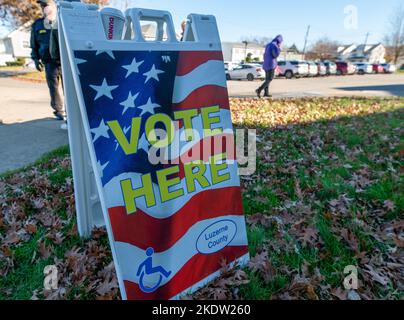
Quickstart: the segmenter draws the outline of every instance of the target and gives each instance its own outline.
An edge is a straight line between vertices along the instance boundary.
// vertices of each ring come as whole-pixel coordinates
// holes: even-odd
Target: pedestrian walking
[[[53,58],[50,53],[50,40],[52,27],[56,22],[56,6],[53,0],[37,0],[37,3],[40,4],[43,14],[42,18],[38,19],[33,23],[31,33],[31,49],[32,47],[31,57],[35,63],[36,69],[41,72],[45,68],[46,80],[48,85],[51,101],[51,107],[53,108],[55,117],[60,120],[64,120],[63,99],[60,91],[61,75],[61,67],[60,58]]]
[[[283,43],[283,39],[282,35],[279,35],[273,39],[266,47],[264,55],[264,61],[263,68],[265,71],[266,75],[264,83],[256,90],[256,93],[259,98],[261,98],[261,93],[264,89],[264,97],[269,97],[273,96],[269,94],[269,86],[275,76],[275,71],[278,65],[277,59],[281,52],[281,44]]]

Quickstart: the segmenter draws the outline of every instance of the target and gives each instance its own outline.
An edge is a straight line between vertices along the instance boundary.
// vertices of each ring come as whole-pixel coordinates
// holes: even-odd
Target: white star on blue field
[[[114,177],[126,172],[151,173],[156,182],[155,172],[163,168],[162,165],[151,165],[148,160],[148,151],[150,146],[145,138],[144,132],[146,120],[155,113],[164,113],[173,118],[171,109],[173,90],[177,66],[178,52],[156,51],[141,51],[137,52],[115,51],[75,51],[75,59],[87,113],[91,136],[97,159],[100,176],[104,185]],[[123,129],[128,140],[130,139],[132,121],[132,117],[142,117],[139,139],[139,148],[136,154],[127,156],[117,142],[114,135],[107,125],[108,121],[117,120]],[[161,57],[169,57],[168,63]],[[159,123],[156,128],[163,127]]]

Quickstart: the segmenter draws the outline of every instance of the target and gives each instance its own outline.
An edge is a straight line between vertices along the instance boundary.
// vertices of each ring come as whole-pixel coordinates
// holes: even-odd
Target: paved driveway
[[[60,146],[68,143],[68,138],[67,131],[60,129],[61,121],[54,120],[52,110],[49,104],[49,99],[46,85],[19,81],[4,76],[0,78],[0,124],[0,157],[0,173],[19,168],[29,164],[40,158],[41,155]]]
[[[316,78],[306,78],[287,80],[282,78],[278,78],[273,81],[270,91],[276,97],[292,97],[315,96],[392,96],[404,96],[404,74],[399,74],[387,75],[383,74],[381,75],[367,75],[361,76],[357,75],[351,76],[336,76]],[[243,97],[251,97],[255,96],[255,89],[260,85],[261,81],[255,81],[251,82],[245,81],[228,81],[228,87],[230,96]]]

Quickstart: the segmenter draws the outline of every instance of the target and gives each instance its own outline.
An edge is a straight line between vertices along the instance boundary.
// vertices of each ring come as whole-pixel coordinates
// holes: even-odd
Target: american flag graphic
[[[212,106],[218,106],[221,122],[212,125],[223,128],[223,136],[233,136],[222,53],[216,51],[74,51],[76,69],[80,82],[97,163],[97,169],[101,180],[112,233],[113,245],[115,252],[115,266],[125,287],[123,296],[129,299],[176,299],[181,293],[193,291],[218,275],[221,259],[231,262],[248,260],[247,236],[241,201],[240,184],[236,161],[229,162],[227,170],[231,179],[203,188],[197,183],[194,191],[190,194],[185,187],[184,196],[165,202],[161,202],[157,185],[156,172],[168,166],[163,164],[154,165],[149,162],[148,153],[151,146],[145,137],[145,121],[154,114],[163,113],[174,119],[174,111]],[[133,186],[141,187],[143,174],[151,174],[156,197],[156,205],[148,207],[143,196],[136,199],[137,211],[133,214],[127,214],[120,184],[123,179],[131,179]],[[141,124],[138,149],[135,154],[126,155],[107,123],[114,120],[118,121],[129,141],[133,117],[141,117]],[[173,159],[193,148],[201,146],[202,140],[210,139],[203,136],[202,119],[200,113],[192,119],[193,127],[201,133],[198,141],[184,142],[169,156]],[[180,171],[181,185],[185,185],[184,176]],[[177,134],[183,129],[180,124]],[[207,173],[211,170],[207,164]]]

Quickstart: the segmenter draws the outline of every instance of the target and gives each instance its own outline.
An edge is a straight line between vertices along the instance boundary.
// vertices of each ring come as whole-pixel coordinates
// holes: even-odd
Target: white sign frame
[[[105,225],[107,229],[110,243],[113,243],[112,234],[112,228],[109,222],[107,210],[103,196],[103,188],[99,171],[92,169],[97,167],[97,161],[93,144],[88,142],[93,140],[89,127],[83,124],[88,122],[83,95],[81,94],[80,81],[74,55],[74,50],[118,50],[127,51],[131,50],[198,51],[222,51],[221,44],[215,17],[210,15],[189,14],[183,41],[178,41],[175,36],[174,28],[170,12],[145,9],[128,9],[125,14],[128,22],[132,22],[136,35],[133,40],[107,40],[103,27],[100,13],[97,6],[84,4],[79,2],[69,2],[59,1],[58,6],[58,25],[59,39],[62,63],[63,79],[66,95],[66,102],[70,149],[72,162],[76,204],[78,231],[81,237],[89,237],[94,226],[99,227]],[[168,39],[164,41],[149,42],[144,40],[139,34],[140,26],[139,20],[141,18],[156,18],[168,24]],[[118,281],[123,301],[127,299],[122,275],[116,267]],[[205,279],[189,288],[187,292],[193,292],[210,279]],[[249,258],[247,254],[236,261],[240,264],[245,264]],[[116,253],[113,246],[111,246],[114,262],[117,263]],[[218,276],[218,272],[208,277],[212,279]],[[161,32],[161,28],[157,29]]]

